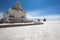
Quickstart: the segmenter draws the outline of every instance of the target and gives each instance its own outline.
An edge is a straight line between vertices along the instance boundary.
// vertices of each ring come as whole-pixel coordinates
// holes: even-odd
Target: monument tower
[[[26,21],[26,15],[25,11],[21,8],[21,4],[18,0],[15,5],[16,6],[14,6],[10,8],[9,8],[8,12],[3,15],[3,17],[5,20],[6,22],[8,20],[10,22],[22,22]]]

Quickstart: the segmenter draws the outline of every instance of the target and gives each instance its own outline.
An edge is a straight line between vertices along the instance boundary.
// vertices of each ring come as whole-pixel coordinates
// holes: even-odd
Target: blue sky
[[[30,15],[28,17],[34,18],[32,17],[38,17],[38,18],[43,16],[44,17],[48,18],[47,17],[50,16],[49,18],[51,18],[51,16],[55,18],[58,19],[56,18],[60,18],[60,0],[20,0],[21,4],[21,8],[22,7],[25,12],[26,10],[27,15]],[[17,0],[0,0],[0,11],[3,12],[7,12],[7,11],[10,7],[14,6]],[[53,18],[52,17],[52,19],[53,19]]]

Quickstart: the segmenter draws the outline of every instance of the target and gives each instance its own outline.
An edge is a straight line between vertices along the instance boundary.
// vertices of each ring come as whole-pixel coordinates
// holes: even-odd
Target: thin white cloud
[[[39,19],[37,18],[41,19],[46,18],[48,20],[60,20],[60,15],[50,15],[38,16],[37,15],[39,12],[41,15],[41,12],[37,11],[33,11],[31,12],[27,12],[27,18],[30,19]]]

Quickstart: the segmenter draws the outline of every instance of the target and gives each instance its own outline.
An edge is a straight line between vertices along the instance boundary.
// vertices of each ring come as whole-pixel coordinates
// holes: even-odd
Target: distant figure
[[[45,18],[42,20],[46,22],[46,18]]]
[[[40,19],[38,19],[38,22],[40,22]]]

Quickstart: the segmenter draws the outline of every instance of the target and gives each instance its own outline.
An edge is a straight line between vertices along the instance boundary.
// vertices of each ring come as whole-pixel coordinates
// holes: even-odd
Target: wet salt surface
[[[0,40],[60,40],[60,30],[59,32],[60,28],[60,21],[48,21],[46,22],[42,25],[35,25],[29,26],[17,27],[12,27],[4,28],[0,28]]]

